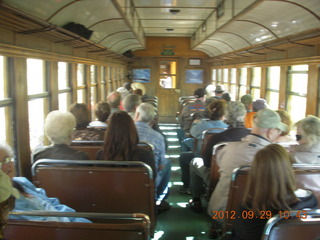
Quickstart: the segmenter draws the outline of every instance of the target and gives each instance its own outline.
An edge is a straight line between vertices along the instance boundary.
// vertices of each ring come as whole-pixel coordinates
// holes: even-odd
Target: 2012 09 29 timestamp
[[[232,219],[230,220],[239,219],[268,219],[272,218],[275,214],[279,214],[280,219],[281,218],[288,219],[294,217],[302,219],[306,219],[307,217],[307,211],[303,210],[295,211],[287,211],[289,210],[283,211],[278,211],[277,213],[273,213],[273,212],[269,210],[265,211],[260,211],[256,214],[254,211],[250,210],[245,210],[237,214],[237,212],[233,210],[229,211],[213,211],[213,213],[212,218],[216,220],[227,219]]]

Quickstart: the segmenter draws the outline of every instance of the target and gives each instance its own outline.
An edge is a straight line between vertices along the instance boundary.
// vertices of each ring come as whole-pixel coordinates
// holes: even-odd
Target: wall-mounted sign
[[[166,56],[170,56],[175,55],[174,51],[172,50],[174,49],[163,49],[161,53],[161,55]]]

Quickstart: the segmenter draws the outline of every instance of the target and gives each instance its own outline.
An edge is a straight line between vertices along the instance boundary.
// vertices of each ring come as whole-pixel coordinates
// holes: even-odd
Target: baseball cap
[[[19,193],[17,189],[13,188],[11,180],[0,168],[0,203],[6,200],[12,195],[16,198],[19,198]]]
[[[202,98],[204,96],[205,90],[202,88],[200,88],[194,91],[194,96],[197,98]]]
[[[241,97],[241,101],[244,105],[248,105],[252,103],[253,101],[252,95],[248,94],[246,94]]]
[[[265,99],[259,98],[260,99],[256,99],[252,104],[252,107],[254,112],[258,112],[260,110],[264,109],[268,107],[268,105]]]
[[[279,114],[272,110],[268,109],[262,109],[255,114],[254,119],[255,125],[259,128],[276,128],[281,130],[282,131],[286,131],[288,127],[287,126],[286,124],[282,123]]]

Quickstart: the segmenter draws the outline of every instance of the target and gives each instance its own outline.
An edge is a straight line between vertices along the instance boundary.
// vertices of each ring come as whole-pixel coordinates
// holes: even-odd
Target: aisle
[[[210,227],[210,217],[205,212],[198,214],[189,209],[187,205],[188,201],[191,197],[190,195],[182,194],[177,191],[182,184],[181,179],[181,174],[179,164],[180,146],[176,134],[177,124],[159,124],[160,128],[167,137],[169,146],[166,157],[172,161],[172,168],[170,184],[170,194],[167,200],[171,204],[171,209],[158,215],[157,220],[156,231],[153,240],[209,240],[208,231]]]

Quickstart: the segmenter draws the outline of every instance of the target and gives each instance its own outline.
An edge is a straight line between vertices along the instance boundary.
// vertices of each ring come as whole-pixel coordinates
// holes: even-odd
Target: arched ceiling
[[[82,40],[76,47],[90,47],[92,51],[106,51],[110,54],[121,55],[128,51],[140,50],[145,48],[145,37],[151,36],[172,37],[191,37],[191,49],[203,51],[210,57],[216,57],[247,49],[253,49],[257,46],[269,47],[277,40],[295,41],[296,36],[306,33],[315,36],[320,36],[320,5],[319,0],[191,0],[44,0],[1,0],[0,9],[9,9],[13,12],[17,11],[15,18],[19,17],[21,12],[22,19],[31,18],[35,26],[23,24],[16,18],[14,22],[4,16],[0,16],[0,24],[6,27],[10,27],[19,33],[48,35],[55,31],[62,35],[69,32],[61,28],[69,22],[81,24],[93,32],[89,40]],[[74,41],[61,38],[60,42],[65,41],[69,44],[79,41],[79,37]],[[68,36],[78,36],[73,33]]]

